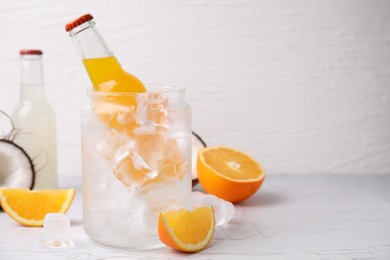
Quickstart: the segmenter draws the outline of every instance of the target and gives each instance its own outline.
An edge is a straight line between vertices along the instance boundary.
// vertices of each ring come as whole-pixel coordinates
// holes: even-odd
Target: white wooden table
[[[267,176],[262,188],[255,196],[236,206],[236,214],[233,220],[217,229],[211,245],[203,251],[195,254],[180,253],[164,247],[150,251],[132,251],[106,247],[93,242],[84,232],[82,226],[82,210],[81,191],[80,189],[68,213],[72,222],[71,233],[77,248],[53,252],[40,248],[38,244],[42,232],[42,228],[27,228],[19,225],[2,212],[0,214],[0,259],[145,259],[179,259],[183,258],[206,259],[287,259],[352,260],[390,259],[390,174],[373,176],[362,175],[278,176]],[[77,183],[72,183],[68,181],[64,187],[81,186]]]

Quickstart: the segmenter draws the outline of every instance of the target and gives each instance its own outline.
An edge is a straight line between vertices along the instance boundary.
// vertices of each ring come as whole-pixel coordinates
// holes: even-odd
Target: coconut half
[[[196,168],[198,155],[200,150],[208,146],[206,144],[203,140],[199,135],[194,132],[192,132],[192,186],[195,186],[198,182],[198,176]]]
[[[0,188],[4,187],[11,188],[27,188],[32,189],[34,185],[35,173],[34,165],[31,159],[25,151],[21,147],[9,140],[4,139],[0,139]]]

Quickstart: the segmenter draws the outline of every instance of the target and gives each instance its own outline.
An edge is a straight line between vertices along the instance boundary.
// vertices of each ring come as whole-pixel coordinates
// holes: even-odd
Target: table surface
[[[133,251],[102,246],[92,241],[85,233],[82,226],[82,208],[81,191],[79,190],[68,213],[72,223],[71,232],[76,248],[59,251],[50,251],[39,247],[38,243],[43,229],[23,227],[16,223],[3,212],[0,213],[0,259],[146,259],[179,259],[183,258],[206,259],[318,259],[322,260],[331,259],[343,260],[348,259],[368,260],[375,259],[390,259],[390,175],[320,175],[304,176],[276,175],[267,177],[261,189],[251,198],[237,205],[235,217],[227,224],[217,227],[213,240],[209,247],[197,254],[188,254],[177,252],[165,246],[160,248],[148,251]]]

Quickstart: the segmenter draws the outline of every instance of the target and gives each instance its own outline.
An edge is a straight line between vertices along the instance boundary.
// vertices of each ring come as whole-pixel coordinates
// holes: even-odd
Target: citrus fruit
[[[179,251],[190,252],[196,252],[205,248],[210,242],[213,236],[215,227],[215,219],[213,207],[196,207],[192,212],[185,209],[173,210],[162,213],[159,213],[158,228],[158,233],[161,241],[168,246]]]
[[[252,158],[248,155],[232,148],[224,147],[209,147],[203,149],[199,152],[197,164],[197,169],[199,181],[206,192],[233,203],[240,202],[250,197],[259,189],[264,179],[264,172],[261,166]]]
[[[47,213],[65,213],[70,206],[73,200],[75,192],[75,189],[59,190],[36,190],[32,191],[28,189],[4,188],[0,190],[0,199],[3,210],[13,219],[23,225],[28,226],[43,226],[44,218]]]

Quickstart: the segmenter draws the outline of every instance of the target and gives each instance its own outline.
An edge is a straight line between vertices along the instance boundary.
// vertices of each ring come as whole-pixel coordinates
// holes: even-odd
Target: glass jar
[[[88,101],[82,112],[82,146],[83,168],[83,222],[85,231],[92,239],[103,244],[119,247],[142,249],[159,247],[163,244],[159,241],[157,227],[158,213],[171,209],[188,208],[191,191],[191,111],[190,107],[185,101],[185,90],[171,87],[148,87],[148,92],[138,93],[124,93],[88,92]]]

